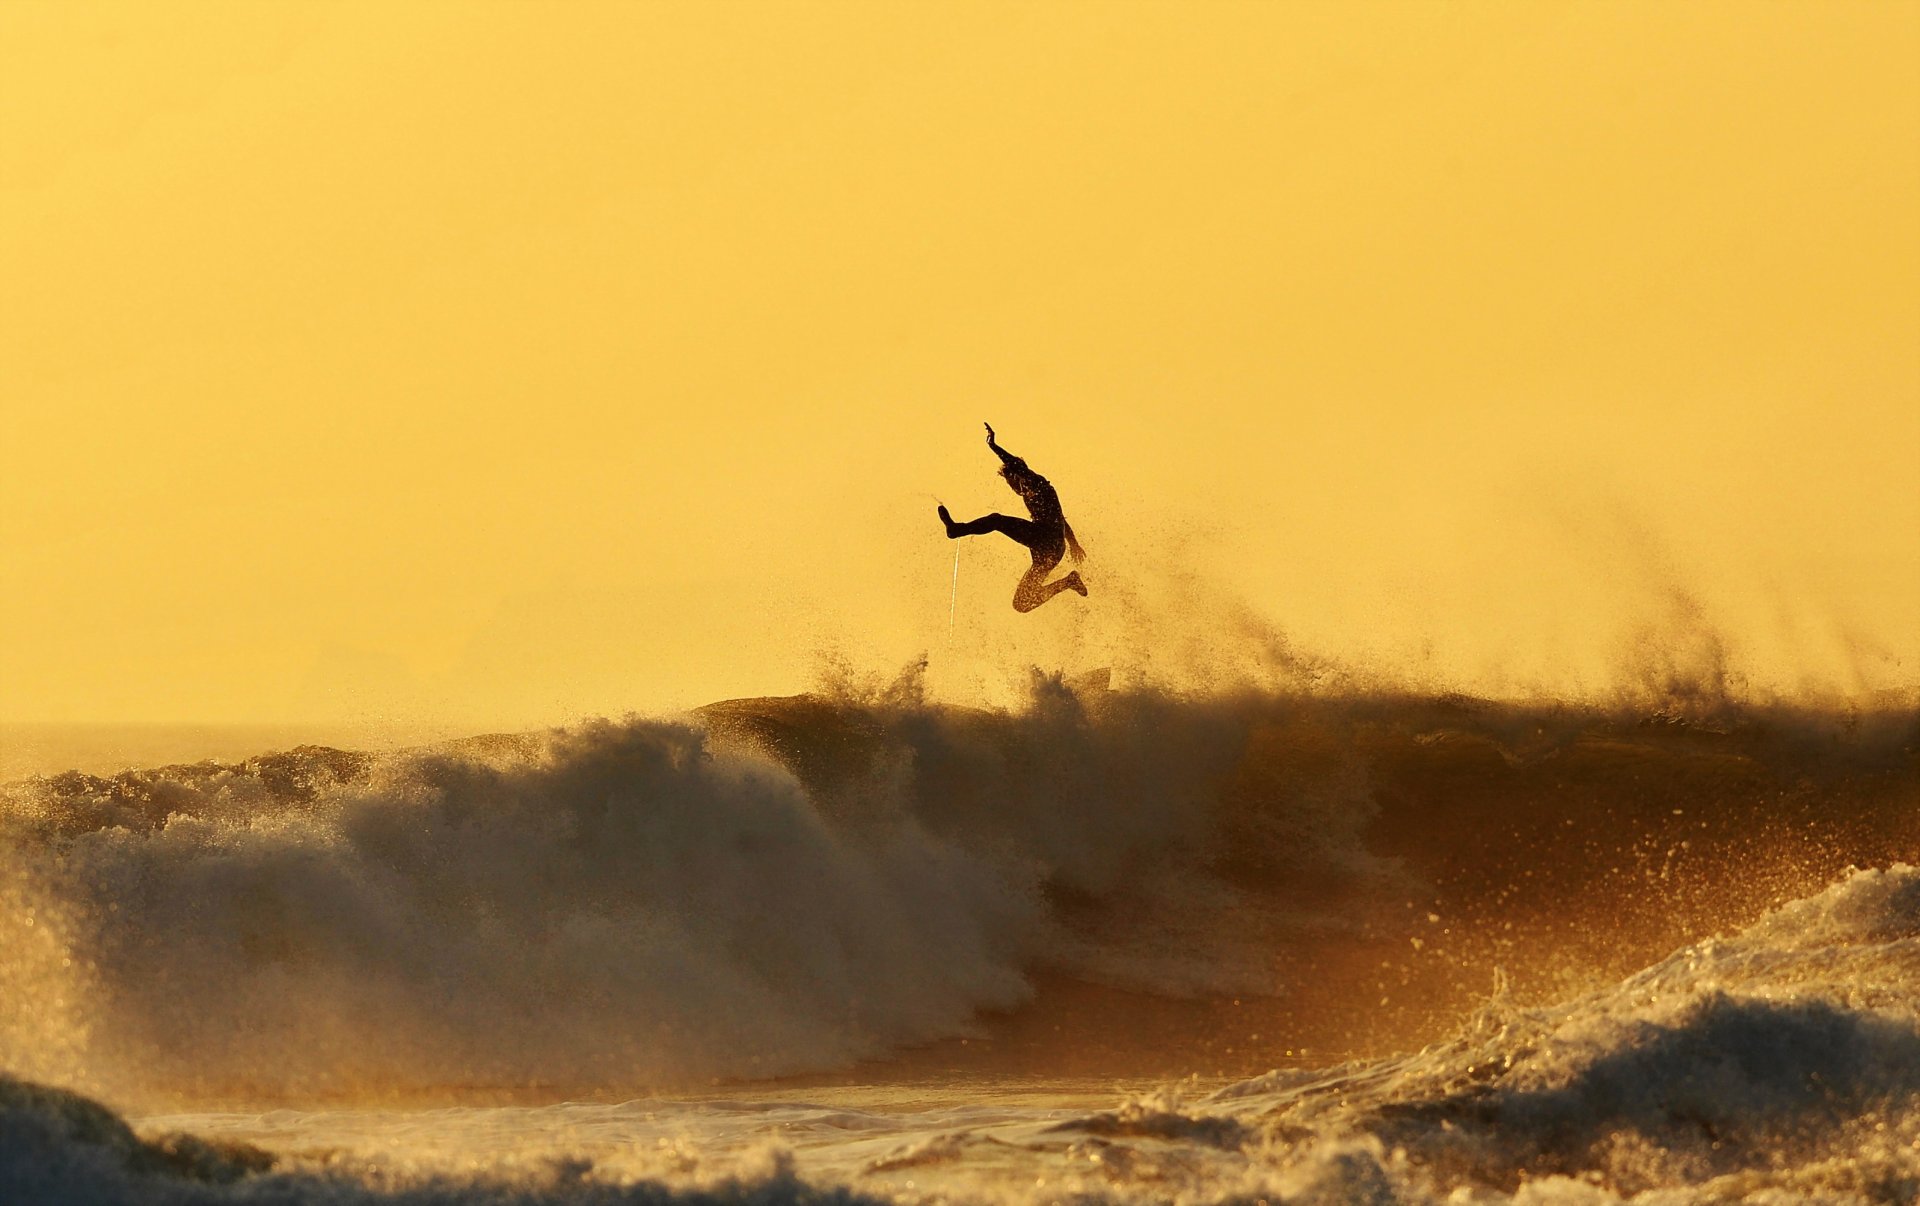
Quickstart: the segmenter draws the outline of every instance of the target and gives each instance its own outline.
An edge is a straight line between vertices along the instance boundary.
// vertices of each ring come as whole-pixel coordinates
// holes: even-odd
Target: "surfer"
[[[1051,583],[1045,580],[1069,550],[1076,564],[1086,557],[1063,513],[1058,494],[1049,481],[1029,467],[1024,460],[998,446],[991,424],[985,424],[988,445],[1003,462],[999,473],[1022,500],[1031,516],[1030,520],[994,513],[963,523],[956,523],[943,503],[937,509],[949,539],[995,532],[1003,534],[1030,550],[1032,565],[1020,581],[1013,596],[1013,608],[1022,614],[1033,610],[1064,590],[1072,590],[1084,597],[1089,592],[1077,569]]]

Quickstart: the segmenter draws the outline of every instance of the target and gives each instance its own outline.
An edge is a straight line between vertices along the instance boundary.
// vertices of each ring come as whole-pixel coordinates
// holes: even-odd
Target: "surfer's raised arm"
[[[994,431],[990,424],[983,423],[987,433],[987,444],[997,454],[1004,464],[1010,465],[1019,465],[1024,468],[1024,461],[1005,450],[997,444]]]

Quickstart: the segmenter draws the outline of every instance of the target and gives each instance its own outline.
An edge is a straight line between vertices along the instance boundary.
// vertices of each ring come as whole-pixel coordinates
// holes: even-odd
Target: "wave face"
[[[1503,968],[1522,998],[1591,983],[1830,879],[1845,864],[1913,856],[1920,799],[1912,712],[1831,717],[1774,710],[1688,724],[1455,700],[1244,695],[1212,700],[1040,680],[1023,710],[991,713],[928,703],[908,688],[870,698],[808,697],[717,704],[680,723],[636,718],[377,756],[319,748],[99,778],[72,773],[7,786],[0,802],[0,1067],[139,1100],[345,1096],[482,1088],[639,1090],[835,1067],[978,1029],[982,1015],[1037,1009],[1036,984],[1095,984],[1132,1001],[1247,1003],[1268,1040],[1249,1040],[1246,1023],[1178,1033],[1186,1066],[1279,1061],[1282,1047],[1365,1053],[1439,1035]],[[1099,1014],[1068,1020],[1067,1032],[1103,1030]]]
[[[1547,1009],[1489,1003],[1453,1038],[1418,1054],[1343,1068],[1331,1074],[1275,1074],[1221,1091],[1214,1105],[1257,1115],[1285,1148],[1279,1165],[1332,1180],[1343,1192],[1371,1183],[1386,1201],[1429,1201],[1454,1193],[1525,1194],[1533,1201],[1609,1202],[1661,1190],[1673,1202],[1907,1202],[1920,1195],[1920,868],[1899,866],[1855,873],[1815,896],[1792,902],[1734,936],[1688,946],[1618,983]]]

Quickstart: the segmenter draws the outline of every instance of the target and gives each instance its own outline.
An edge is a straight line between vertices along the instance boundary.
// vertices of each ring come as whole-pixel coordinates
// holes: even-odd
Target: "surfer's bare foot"
[[[956,525],[952,519],[949,510],[942,504],[937,507],[938,515],[945,527],[948,538],[952,539],[957,538]]]
[[[1089,593],[1088,589],[1078,571],[1071,571],[1063,581],[1067,586],[1083,597],[1087,597]]]

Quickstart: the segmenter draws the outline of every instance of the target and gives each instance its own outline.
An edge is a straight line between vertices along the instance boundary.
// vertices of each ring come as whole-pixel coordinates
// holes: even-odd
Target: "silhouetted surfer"
[[[988,446],[1002,459],[1001,475],[1022,499],[1032,518],[1024,519],[993,513],[965,523],[955,523],[944,504],[937,508],[949,539],[998,531],[1029,549],[1033,564],[1017,585],[1013,600],[1015,610],[1024,613],[1033,610],[1062,591],[1070,589],[1085,597],[1089,591],[1076,570],[1051,583],[1044,581],[1069,549],[1076,564],[1086,557],[1064,516],[1058,495],[1047,479],[1032,470],[1022,458],[1012,455],[997,444],[991,424],[986,424]]]

